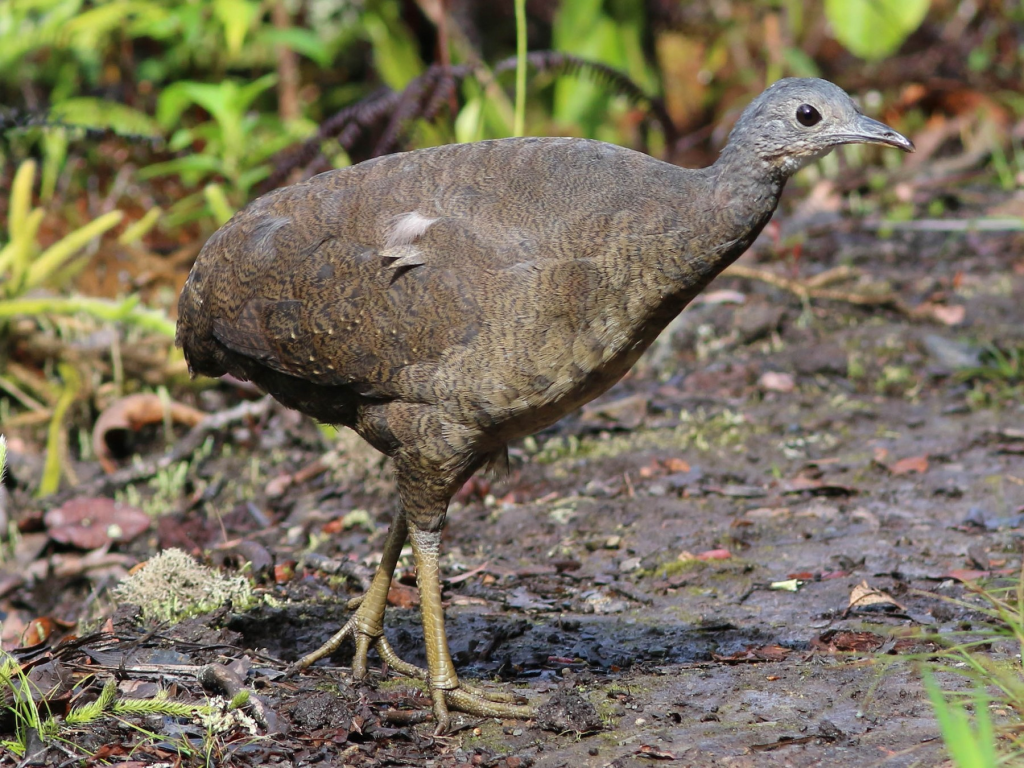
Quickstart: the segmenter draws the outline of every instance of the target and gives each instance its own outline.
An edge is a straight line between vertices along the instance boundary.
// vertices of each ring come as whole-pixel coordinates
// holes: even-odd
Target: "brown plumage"
[[[447,728],[449,707],[480,715],[528,716],[531,710],[458,683],[444,636],[437,561],[440,532],[450,498],[471,474],[486,463],[503,463],[508,442],[535,432],[605,391],[627,371],[668,322],[718,274],[747,248],[771,217],[786,179],[804,164],[842,143],[874,142],[912,151],[911,142],[881,123],[864,117],[841,89],[823,80],[789,79],[773,84],[744,111],[717,163],[702,170],[685,170],[617,146],[582,139],[524,138],[445,146],[379,158],[270,193],[249,205],[213,236],[201,251],[180,299],[177,337],[193,372],[216,376],[228,373],[253,381],[286,405],[326,422],[350,427],[394,460],[402,505],[385,544],[384,559],[358,610],[331,642],[298,663],[301,668],[332,651],[348,635],[356,640],[355,675],[365,675],[367,650],[373,645],[393,669],[428,679],[439,731]],[[387,588],[408,529],[417,563],[429,670],[421,670],[397,658],[382,636]]]

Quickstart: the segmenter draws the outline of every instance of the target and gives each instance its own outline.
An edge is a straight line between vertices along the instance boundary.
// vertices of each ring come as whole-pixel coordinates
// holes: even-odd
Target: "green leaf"
[[[122,135],[132,135],[156,138],[162,136],[160,128],[156,121],[144,113],[122,104],[91,97],[79,97],[65,100],[53,107],[51,111],[52,117],[65,123],[95,128],[105,128]]]
[[[895,52],[909,35],[920,26],[930,6],[930,0],[825,0],[825,13],[836,39],[857,56],[869,60],[879,60]]]
[[[92,241],[120,223],[124,215],[122,211],[116,210],[107,213],[76,229],[48,248],[34,260],[29,267],[25,281],[25,289],[31,289],[55,276],[70,258]]]
[[[331,63],[331,53],[326,44],[309,30],[293,27],[285,29],[279,29],[269,28],[261,30],[257,37],[257,41],[262,44],[279,45],[303,55],[309,58],[323,68],[329,67]]]
[[[203,188],[203,193],[210,208],[217,222],[218,226],[223,226],[234,215],[235,211],[228,200],[221,185],[217,184],[210,184]]]
[[[931,672],[925,669],[922,673],[924,685],[933,706],[943,739],[956,768],[995,768],[998,764],[994,728],[988,711],[989,699],[985,691],[979,688],[973,693],[974,717],[977,728],[972,727],[970,715],[962,705],[946,698]]]
[[[482,136],[483,120],[482,122],[483,98],[479,96],[470,99],[460,111],[455,120],[454,127],[457,143],[467,143],[480,140]]]
[[[59,489],[62,472],[62,459],[66,453],[62,444],[64,436],[63,424],[67,411],[76,398],[81,387],[81,378],[76,368],[69,363],[58,363],[58,370],[64,382],[64,387],[54,408],[47,435],[47,443],[43,474],[36,496],[40,498],[53,494]]]
[[[363,26],[372,45],[376,69],[384,83],[394,90],[400,91],[414,78],[423,72],[423,64],[418,55],[416,42],[401,21],[395,8],[394,13],[388,13],[386,18],[376,13],[366,13],[363,17]],[[391,6],[382,6],[382,12],[393,10]]]
[[[214,14],[224,27],[224,33],[228,56],[234,60],[241,53],[245,38],[258,9],[258,5],[242,0],[215,0],[213,7]]]
[[[277,75],[272,73],[263,76],[243,86],[239,90],[238,99],[235,106],[239,113],[243,113],[248,110],[255,100],[266,91],[273,88],[277,82]]]
[[[22,236],[25,230],[32,201],[32,188],[35,176],[36,166],[35,161],[27,160],[20,164],[14,178],[11,190],[9,206],[9,219],[8,226],[11,240],[17,239]]]
[[[160,163],[150,165],[140,170],[138,174],[140,179],[144,180],[166,175],[179,174],[183,176],[183,180],[188,184],[195,184],[202,178],[210,174],[222,172],[222,163],[220,159],[210,155],[193,154]]]

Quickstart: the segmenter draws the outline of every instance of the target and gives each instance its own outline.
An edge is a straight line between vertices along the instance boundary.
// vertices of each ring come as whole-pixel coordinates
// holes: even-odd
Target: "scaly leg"
[[[534,716],[533,707],[492,701],[460,685],[450,654],[445,631],[439,574],[440,530],[422,530],[414,525],[410,533],[417,570],[417,581],[420,592],[422,620],[428,667],[427,683],[432,700],[437,734],[444,733],[450,726],[449,708],[477,716],[528,719]]]
[[[336,651],[347,637],[353,636],[356,648],[352,666],[354,678],[361,679],[365,676],[367,668],[367,653],[377,640],[383,637],[383,618],[392,577],[408,533],[408,529],[404,509],[400,509],[394,519],[384,544],[382,559],[367,591],[362,597],[349,602],[350,607],[358,599],[358,607],[354,615],[323,645],[301,659],[289,668],[288,674],[306,669],[312,664]]]

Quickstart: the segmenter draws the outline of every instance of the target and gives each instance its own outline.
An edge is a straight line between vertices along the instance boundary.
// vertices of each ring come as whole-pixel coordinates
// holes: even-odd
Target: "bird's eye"
[[[799,123],[807,128],[815,125],[821,121],[822,117],[819,111],[809,104],[802,104],[797,109],[796,116]]]

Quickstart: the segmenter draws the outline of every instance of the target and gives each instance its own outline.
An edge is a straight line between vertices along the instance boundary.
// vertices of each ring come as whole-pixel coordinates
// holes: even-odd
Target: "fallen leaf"
[[[824,651],[831,653],[874,651],[882,646],[885,640],[882,636],[871,632],[858,632],[842,630],[829,630],[818,637],[812,639],[810,645],[812,649]]]
[[[1009,575],[1017,572],[1018,569],[1012,568],[999,568],[1001,569],[989,570],[957,569],[950,570],[946,573],[946,577],[955,579],[965,582],[975,581],[995,575]]]
[[[724,304],[728,303],[737,304],[744,304],[746,300],[746,295],[738,291],[725,289],[706,292],[697,297],[694,302],[696,304]]]
[[[467,595],[456,594],[451,597],[450,604],[456,606],[472,605],[483,606],[489,605],[489,602],[485,599],[480,597]]]
[[[57,629],[57,626],[53,619],[47,616],[32,619],[27,625],[21,635],[20,645],[23,647],[29,647],[44,642],[49,639]]]
[[[420,603],[419,590],[414,587],[401,584],[397,582],[393,582],[389,589],[387,599],[388,604],[400,608],[412,608],[417,607]]]
[[[758,385],[765,391],[772,391],[786,393],[792,392],[796,386],[793,376],[787,373],[770,371],[762,374],[758,381]]]
[[[698,553],[694,558],[700,561],[723,560],[730,559],[732,556],[731,552],[727,549],[719,548]]]
[[[726,549],[714,549],[695,554],[684,550],[677,556],[677,560],[682,562],[695,561],[701,561],[724,560],[732,557],[731,552]]]
[[[505,602],[506,606],[526,611],[551,611],[555,610],[553,600],[542,598],[534,594],[524,587],[517,587],[506,595]]]
[[[889,467],[890,473],[895,476],[906,475],[914,472],[924,474],[928,469],[929,464],[927,455],[910,457],[899,460]]]
[[[859,608],[868,608],[892,606],[905,612],[906,608],[884,591],[871,587],[865,580],[853,588],[850,595],[847,611]]]
[[[966,308],[962,305],[931,305],[929,309],[931,317],[948,326],[954,326],[962,323],[965,318],[966,312]]]
[[[668,472],[675,473],[686,473],[691,471],[691,465],[683,459],[675,458],[671,458],[664,460],[663,465]]]
[[[296,562],[295,560],[288,560],[283,562],[277,563],[274,567],[274,582],[277,584],[284,584],[294,579]]]
[[[791,513],[789,508],[783,507],[778,508],[762,507],[745,511],[744,516],[754,519],[775,519],[788,517]]]
[[[151,518],[139,509],[103,497],[71,499],[60,507],[48,511],[43,518],[50,537],[55,541],[87,550],[96,549],[114,542],[130,541],[150,527]]]
[[[609,402],[593,404],[584,407],[580,417],[581,423],[603,425],[608,423],[628,429],[633,429],[639,426],[647,416],[648,404],[648,397],[643,394],[635,394]]]
[[[104,410],[96,420],[92,435],[92,446],[95,454],[105,473],[110,474],[118,470],[106,438],[109,433],[116,430],[136,431],[147,424],[158,424],[164,421],[166,409],[172,422],[192,427],[199,423],[206,416],[203,412],[189,406],[172,401],[167,402],[156,394],[134,394],[119,399]]]

